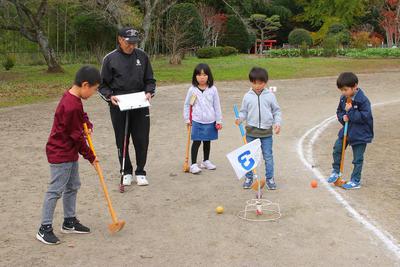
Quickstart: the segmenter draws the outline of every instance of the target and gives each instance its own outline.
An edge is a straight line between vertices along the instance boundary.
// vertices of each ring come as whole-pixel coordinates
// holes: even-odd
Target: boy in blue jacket
[[[373,118],[371,108],[371,104],[369,100],[362,90],[358,86],[358,78],[354,73],[348,72],[344,72],[337,78],[337,86],[341,91],[342,93],[337,110],[337,117],[339,122],[343,125],[348,121],[347,144],[351,146],[353,151],[353,162],[354,167],[350,181],[343,185],[343,189],[356,189],[360,188],[361,180],[361,175],[364,158],[364,154],[368,143],[371,143],[374,136],[373,127]],[[339,131],[338,138],[333,149],[333,156],[332,173],[328,179],[328,183],[334,183],[341,177],[340,168],[344,131],[344,127]],[[351,103],[346,103],[348,98],[351,98]]]

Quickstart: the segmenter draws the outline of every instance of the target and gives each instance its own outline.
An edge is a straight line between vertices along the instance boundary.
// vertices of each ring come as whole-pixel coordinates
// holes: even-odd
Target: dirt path
[[[148,169],[151,186],[144,188],[130,187],[124,195],[117,192],[118,166],[112,129],[107,108],[99,98],[93,98],[86,103],[86,109],[95,125],[94,143],[102,164],[118,216],[127,221],[126,229],[114,236],[109,236],[106,226],[110,221],[96,175],[88,163],[81,159],[80,170],[82,185],[78,198],[78,212],[80,220],[92,227],[93,233],[87,236],[66,236],[59,232],[62,215],[61,204],[57,207],[55,218],[55,231],[64,242],[56,247],[45,246],[33,239],[40,220],[40,211],[49,173],[44,151],[56,103],[0,109],[1,138],[0,171],[0,266],[32,265],[51,266],[71,265],[76,266],[122,265],[147,266],[347,266],[399,266],[400,260],[384,247],[383,243],[351,217],[322,186],[312,190],[309,185],[312,175],[299,160],[296,150],[298,140],[308,129],[334,113],[338,98],[334,77],[311,79],[272,81],[271,85],[279,86],[277,96],[283,110],[284,125],[282,134],[275,138],[276,177],[279,188],[276,192],[267,192],[264,196],[280,204],[283,215],[279,222],[251,223],[240,220],[235,216],[244,206],[246,200],[253,197],[253,193],[241,189],[241,182],[237,181],[225,155],[241,144],[239,132],[233,124],[232,104],[239,104],[248,87],[246,82],[218,83],[223,109],[225,125],[218,141],[212,144],[211,158],[219,166],[216,171],[195,176],[181,173],[184,154],[185,134],[181,116],[183,98],[187,89],[186,85],[172,86],[160,88],[152,108],[152,127]],[[386,157],[385,150],[372,147],[368,149],[365,176],[366,185],[362,190],[349,193],[349,197],[356,208],[366,209],[388,232],[399,238],[398,223],[394,219],[379,221],[380,218],[393,216],[399,213],[399,198],[377,198],[375,203],[385,205],[385,212],[376,214],[376,205],[370,201],[362,202],[376,193],[370,176],[376,177],[375,164],[384,161],[395,164],[398,159]],[[372,102],[381,102],[400,98],[399,86],[400,73],[359,75],[361,82]],[[326,154],[330,153],[333,135],[329,132],[319,148]],[[329,157],[318,157],[324,170],[329,166]],[[217,205],[224,205],[224,215],[215,215],[214,210]],[[392,190],[384,184],[379,190],[383,193]],[[376,112],[376,121],[385,114]],[[399,170],[393,169],[393,181]],[[391,136],[399,134],[393,131]]]

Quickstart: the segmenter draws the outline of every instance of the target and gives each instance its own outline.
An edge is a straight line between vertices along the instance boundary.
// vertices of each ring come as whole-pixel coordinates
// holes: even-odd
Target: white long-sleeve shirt
[[[198,88],[192,85],[188,90],[184,105],[184,110],[183,114],[185,122],[188,123],[189,121],[190,104],[190,100],[193,94],[196,95],[196,100],[193,106],[192,111],[192,120],[203,124],[207,124],[215,122],[221,124],[222,122],[222,115],[220,101],[217,89],[215,86],[207,87],[203,92]]]

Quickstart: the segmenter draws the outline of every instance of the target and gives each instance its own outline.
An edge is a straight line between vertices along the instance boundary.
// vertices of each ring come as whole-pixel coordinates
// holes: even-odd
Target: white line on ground
[[[314,144],[321,134],[332,122],[336,121],[336,115],[328,118],[307,131],[300,139],[297,145],[297,152],[300,159],[306,167],[310,169],[320,182],[353,217],[357,221],[370,231],[386,245],[387,249],[394,253],[397,258],[400,259],[400,246],[396,239],[389,233],[379,227],[377,223],[364,217],[350,205],[348,201],[344,199],[342,195],[326,182],[325,177],[318,168],[314,167],[313,148]],[[374,104],[373,107],[392,104],[400,102],[399,100],[392,101]],[[312,134],[314,135],[309,139],[306,152],[304,150],[304,141]]]

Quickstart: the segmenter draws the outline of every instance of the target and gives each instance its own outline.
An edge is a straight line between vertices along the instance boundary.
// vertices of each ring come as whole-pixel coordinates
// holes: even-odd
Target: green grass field
[[[285,79],[310,77],[334,76],[343,71],[349,70],[359,73],[364,73],[388,71],[400,69],[400,59],[360,59],[338,58],[263,58],[247,55],[239,55],[212,59],[199,59],[195,57],[189,57],[183,61],[182,65],[176,66],[170,65],[167,58],[159,58],[153,61],[153,66],[158,85],[162,85],[180,83],[190,83],[193,69],[197,63],[203,62],[210,65],[217,81],[246,80],[250,68],[254,66],[259,66],[267,68],[270,75],[270,79]],[[61,93],[71,85],[74,74],[81,65],[75,64],[73,65],[63,65],[65,73],[59,74],[52,74],[46,73],[46,66],[22,66],[18,65],[9,71],[0,70],[0,107],[10,106],[33,103],[41,101],[51,100],[59,97]]]

